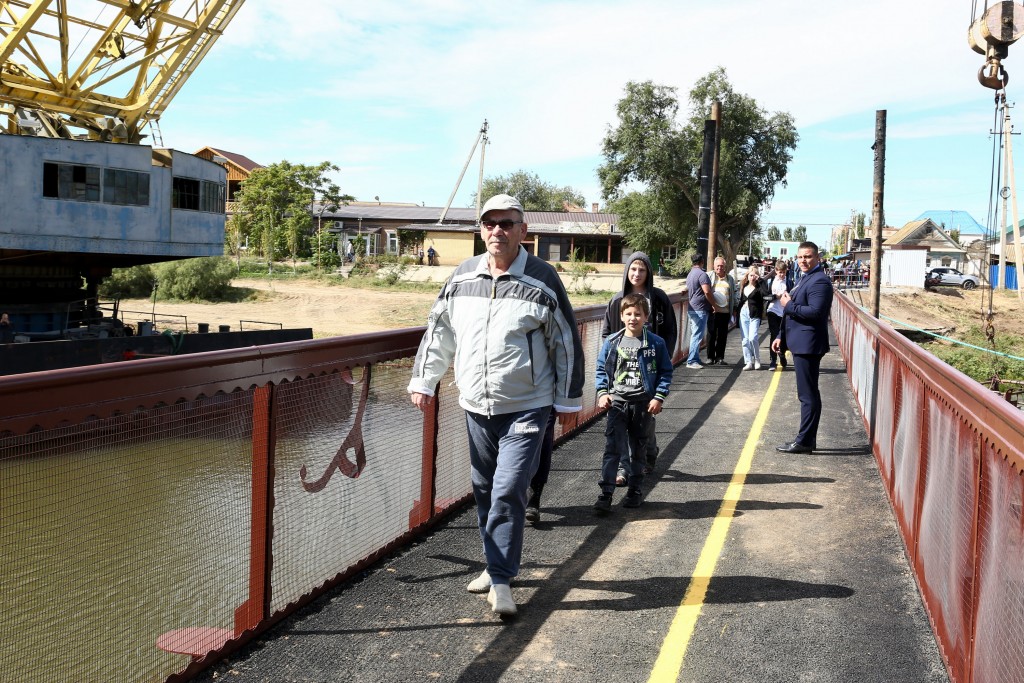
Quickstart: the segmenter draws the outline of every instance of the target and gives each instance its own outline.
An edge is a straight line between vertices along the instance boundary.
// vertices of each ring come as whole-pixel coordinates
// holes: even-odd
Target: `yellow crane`
[[[0,131],[15,134],[139,143],[146,125],[157,125],[161,115],[245,1],[241,0],[0,0]]]

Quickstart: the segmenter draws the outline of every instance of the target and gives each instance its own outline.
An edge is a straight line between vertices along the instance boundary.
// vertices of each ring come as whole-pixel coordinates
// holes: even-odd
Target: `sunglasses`
[[[513,226],[517,225],[521,222],[508,219],[498,221],[490,220],[484,220],[480,222],[486,229],[492,230],[499,227],[503,230],[506,231],[510,230]]]

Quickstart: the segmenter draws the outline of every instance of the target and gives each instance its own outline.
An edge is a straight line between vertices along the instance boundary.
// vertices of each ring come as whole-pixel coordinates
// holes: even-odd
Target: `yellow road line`
[[[702,609],[709,584],[725,543],[730,526],[763,429],[767,421],[770,407],[777,390],[782,373],[774,372],[768,389],[763,399],[736,466],[731,480],[693,572],[688,589],[671,625],[649,679],[648,683],[674,683],[679,677],[686,651]]]

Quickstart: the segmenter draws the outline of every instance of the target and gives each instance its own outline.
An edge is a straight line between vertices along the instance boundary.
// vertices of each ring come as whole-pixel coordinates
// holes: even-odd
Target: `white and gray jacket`
[[[581,410],[585,360],[572,308],[559,276],[549,264],[521,249],[507,273],[495,278],[489,272],[487,253],[463,261],[443,287],[428,316],[427,328],[416,355],[409,391],[433,396],[436,386],[454,359],[455,381],[460,393],[460,405],[467,411],[490,416],[554,405],[560,413]]]

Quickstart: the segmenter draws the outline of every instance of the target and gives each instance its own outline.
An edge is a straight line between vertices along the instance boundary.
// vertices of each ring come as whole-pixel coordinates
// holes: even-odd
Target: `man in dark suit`
[[[816,438],[822,406],[818,384],[820,362],[823,355],[830,350],[828,324],[833,297],[833,287],[821,264],[817,245],[812,242],[803,242],[798,246],[797,263],[802,275],[792,291],[782,294],[780,302],[784,310],[784,317],[778,337],[772,341],[772,349],[778,353],[784,347],[792,353],[799,400],[801,404],[801,419],[798,434],[793,441],[777,447],[778,451],[786,453],[811,453],[816,447]]]

